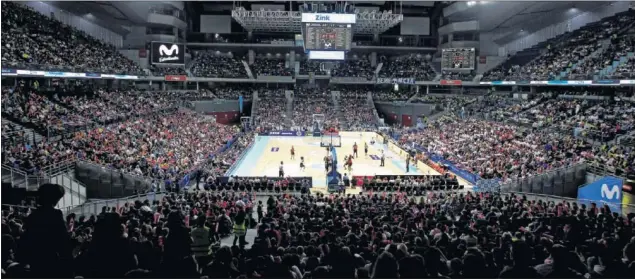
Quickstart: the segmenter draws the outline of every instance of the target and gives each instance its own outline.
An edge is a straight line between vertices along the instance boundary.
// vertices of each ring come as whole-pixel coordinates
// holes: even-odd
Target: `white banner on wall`
[[[400,25],[401,29],[401,35],[430,35],[430,18],[426,17],[404,17]]]
[[[229,15],[200,15],[200,33],[213,33],[226,34],[231,33],[231,25],[232,17]]]

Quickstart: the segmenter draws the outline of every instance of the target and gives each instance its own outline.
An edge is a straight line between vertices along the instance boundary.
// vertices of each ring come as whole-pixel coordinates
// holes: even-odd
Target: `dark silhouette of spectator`
[[[499,273],[499,278],[538,278],[538,274],[534,267],[531,264],[533,254],[531,250],[527,244],[523,241],[517,241],[512,243],[511,252],[511,259],[513,260],[513,264],[511,266],[507,266]]]
[[[388,278],[397,278],[399,275],[398,271],[399,267],[398,263],[394,255],[389,252],[385,251],[380,254],[373,266],[371,275],[371,279]]]
[[[565,246],[558,244],[551,246],[550,253],[549,262],[536,266],[536,270],[541,277],[546,278],[582,278],[583,276],[579,273],[574,270],[570,267],[571,263],[569,258],[569,254]]]
[[[55,184],[43,184],[38,188],[37,199],[38,207],[31,212],[24,222],[23,228],[24,232],[20,240],[21,255],[22,263],[30,265],[30,269],[35,277],[59,277],[68,276],[68,269],[72,259],[70,247],[70,240],[61,210],[55,208],[58,202],[64,197],[65,191],[62,186]]]

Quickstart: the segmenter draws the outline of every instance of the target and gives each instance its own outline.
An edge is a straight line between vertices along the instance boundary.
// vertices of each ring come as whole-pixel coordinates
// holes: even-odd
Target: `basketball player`
[[[353,171],[352,170],[353,159],[352,155],[348,157],[348,159],[347,163],[349,172]]]
[[[353,148],[353,153],[355,156],[355,158],[358,158],[358,150],[357,152],[358,147],[355,141]]]
[[[291,160],[294,160],[295,158],[295,152],[294,147],[293,145],[290,151],[291,155]]]
[[[380,167],[384,167],[385,165],[385,155],[383,149],[382,152],[380,160]]]
[[[279,178],[284,178],[284,172],[283,165],[283,161],[280,162],[279,171]]]
[[[326,156],[324,156],[325,172],[328,173],[329,169],[329,160],[328,155]]]
[[[369,156],[368,155],[368,145],[366,141],[364,147],[365,157]]]
[[[304,157],[301,157],[300,168],[303,172],[305,170]]]
[[[409,154],[408,155],[406,161],[406,171],[408,174],[410,167],[410,162],[411,158]]]

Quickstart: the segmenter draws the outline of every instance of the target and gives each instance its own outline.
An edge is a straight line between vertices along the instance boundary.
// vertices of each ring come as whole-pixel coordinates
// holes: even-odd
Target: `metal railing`
[[[15,168],[6,164],[2,164],[1,168],[2,172],[2,182],[6,182],[11,183],[13,187],[24,188],[28,191],[36,191],[39,185],[49,182],[46,178],[38,175],[28,174],[26,171]]]
[[[601,165],[599,162],[595,161],[591,161],[587,162],[587,166],[588,164],[587,171],[590,173],[601,176],[612,176],[621,178],[625,180],[626,180],[626,177],[630,174],[626,169],[614,167],[608,167],[605,165]]]
[[[95,214],[95,215],[100,213],[104,207],[113,208],[117,208],[124,207],[126,203],[131,204],[138,200],[141,201],[147,200],[151,203],[156,200],[160,200],[168,193],[164,192],[149,192],[147,193],[141,193],[134,195],[124,197],[120,198],[99,200],[92,200],[78,206],[74,206],[62,208],[60,208],[64,214],[76,213],[74,214],[79,215],[89,216]]]
[[[63,207],[58,204],[58,208],[66,215],[73,213],[79,216],[87,216],[99,214],[104,207],[113,208],[118,208],[123,207],[126,203],[130,204],[137,200],[143,201],[147,200],[151,202],[162,199],[167,193],[163,192],[158,192],[156,193],[152,192],[150,193],[142,193],[135,195],[115,199],[101,200],[95,200],[84,203],[80,205]],[[16,208],[20,208],[25,210],[37,208],[33,202],[32,205],[20,205],[2,204],[3,210],[9,207]]]

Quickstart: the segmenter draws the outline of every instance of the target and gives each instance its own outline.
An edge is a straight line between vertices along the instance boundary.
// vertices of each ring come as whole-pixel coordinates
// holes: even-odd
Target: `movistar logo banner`
[[[607,184],[603,184],[601,187],[601,194],[602,198],[610,200],[615,199],[620,199],[621,191],[620,186],[616,185],[613,185],[610,189]]]
[[[173,44],[169,47],[163,44],[159,46],[159,53],[160,57],[159,58],[159,62],[171,61],[175,60],[179,60],[178,53],[179,55],[179,46],[175,44]]]

